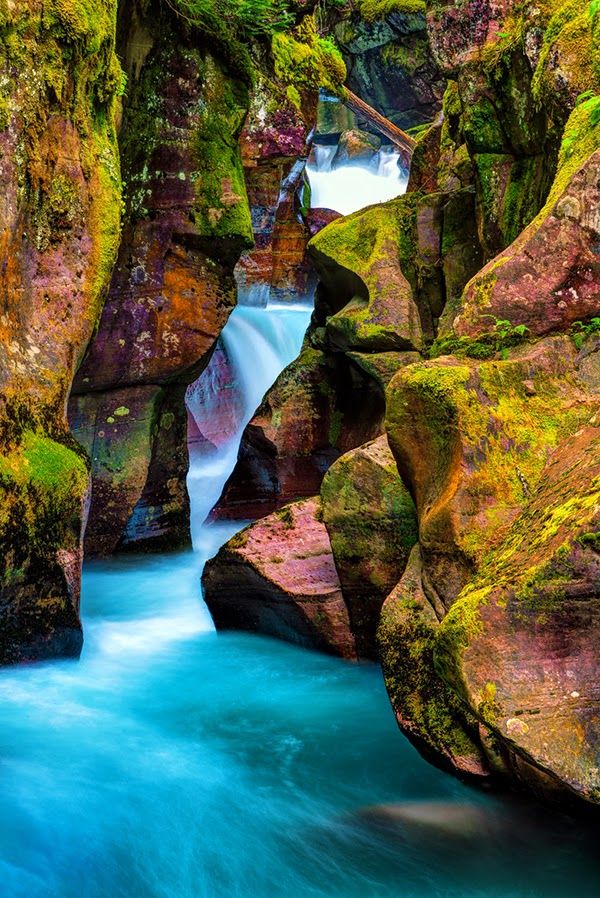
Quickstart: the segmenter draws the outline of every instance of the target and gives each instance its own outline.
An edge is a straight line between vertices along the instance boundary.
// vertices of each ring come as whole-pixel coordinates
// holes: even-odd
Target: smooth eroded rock
[[[355,658],[356,651],[326,528],[320,519],[320,504],[317,497],[289,505],[252,525],[230,540],[206,566],[203,578],[205,599],[218,629],[243,629],[265,634],[348,658]]]

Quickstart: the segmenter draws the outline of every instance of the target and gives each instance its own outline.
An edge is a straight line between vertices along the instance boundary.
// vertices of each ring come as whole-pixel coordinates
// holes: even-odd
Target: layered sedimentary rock
[[[25,0],[0,6],[0,50],[3,74],[0,104],[0,142],[3,191],[0,200],[0,241],[2,248],[0,354],[0,663],[77,654],[82,643],[78,609],[81,562],[81,533],[88,487],[88,465],[84,454],[69,433],[64,409],[71,380],[98,318],[118,243],[121,186],[114,125],[115,103],[123,78],[114,50],[116,2],[101,0],[93,6],[51,2],[43,5]]]

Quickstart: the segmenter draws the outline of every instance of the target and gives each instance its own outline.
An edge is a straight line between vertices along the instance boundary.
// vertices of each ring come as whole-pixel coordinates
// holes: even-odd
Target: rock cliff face
[[[125,220],[119,256],[98,331],[73,384],[70,414],[72,430],[92,458],[92,500],[86,536],[86,551],[105,554],[127,545],[177,544],[188,540],[189,510],[185,482],[187,464],[184,390],[206,361],[235,301],[233,269],[241,250],[252,243],[252,230],[238,141],[248,106],[248,91],[243,84],[187,32],[174,15],[152,9],[131,18],[124,6],[120,52],[128,65],[128,93],[120,131],[122,167],[127,186]]]
[[[345,59],[348,71],[348,86],[357,95],[364,98],[388,119],[403,129],[431,122],[439,110],[444,90],[444,78],[434,57],[426,26],[425,4],[411,2],[390,4],[376,0],[360,0],[353,9],[332,14],[341,20],[334,25],[334,33]]]
[[[89,554],[107,554],[116,550],[170,547],[189,542],[189,504],[185,481],[187,469],[185,390],[205,367],[236,299],[235,266],[242,300],[303,295],[308,287],[308,268],[303,262],[308,236],[295,210],[295,197],[309,128],[307,122],[315,114],[317,91],[305,87],[289,100],[284,82],[273,75],[273,62],[259,53],[254,80],[210,49],[208,38],[169,8],[143,4],[130,8],[123,5],[119,49],[127,67],[128,90],[120,131],[120,149],[125,182],[125,219],[119,256],[98,331],[73,384],[70,412],[72,430],[92,458],[92,499],[85,541]]]
[[[0,500],[0,663],[79,653],[81,638],[78,610],[82,525],[85,513],[88,482],[88,460],[69,432],[64,409],[70,384],[98,318],[118,244],[121,187],[114,124],[116,98],[122,83],[121,69],[114,52],[116,3],[111,0],[80,4],[25,2],[0,4],[0,48],[3,75],[0,102],[0,144],[3,191],[0,203],[1,278],[0,283]]]
[[[356,366],[385,396],[385,428],[396,467],[380,466],[376,456],[383,437],[335,461],[322,481],[319,516],[325,521],[358,655],[369,654],[369,640],[379,620],[377,641],[389,694],[400,726],[431,761],[467,777],[515,781],[547,798],[598,804],[599,698],[594,670],[599,608],[600,479],[597,468],[600,413],[600,273],[597,262],[600,129],[600,74],[595,61],[600,19],[597,3],[472,0],[426,4],[431,49],[447,81],[441,116],[419,134],[406,197],[331,223],[312,240],[309,248],[320,278],[310,343],[332,365]],[[221,577],[227,546],[213,564],[206,594]],[[292,369],[298,381],[309,368],[307,354]],[[296,429],[314,416],[295,405]],[[403,539],[395,548],[385,538],[391,533]],[[284,408],[275,391],[266,400]]]
[[[302,153],[320,82],[333,91],[346,75],[340,55],[319,38],[311,16],[294,8],[286,32],[272,20],[224,22],[183,0],[167,5],[149,0],[134,2],[49,0],[46,4],[0,2],[0,39],[4,74],[0,91],[0,136],[5,189],[0,209],[3,254],[0,362],[0,487],[2,494],[0,541],[2,548],[0,662],[77,653],[82,641],[78,614],[82,527],[89,508],[86,549],[91,555],[131,547],[155,548],[180,544],[189,539],[185,391],[206,363],[235,300],[234,266],[258,233],[256,190],[248,171],[249,199],[243,162],[277,160],[262,181],[276,199],[279,231],[273,240],[273,285],[296,290],[293,270],[304,252],[305,236],[294,231],[293,189],[282,202],[279,183]],[[258,111],[269,81],[270,115],[259,127],[247,110]],[[68,428],[65,409],[70,392],[69,418],[77,443]],[[246,138],[260,149],[249,154]]]

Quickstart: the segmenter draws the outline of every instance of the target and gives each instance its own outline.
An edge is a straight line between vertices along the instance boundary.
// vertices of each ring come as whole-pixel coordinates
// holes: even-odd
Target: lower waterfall
[[[204,533],[202,527],[221,494],[224,485],[235,464],[243,430],[259,405],[263,396],[281,371],[298,355],[313,306],[307,302],[302,304],[269,304],[265,307],[244,305],[236,306],[223,330],[214,354],[207,368],[196,382],[188,388],[186,399],[190,419],[188,492],[190,496],[193,547],[198,548]]]

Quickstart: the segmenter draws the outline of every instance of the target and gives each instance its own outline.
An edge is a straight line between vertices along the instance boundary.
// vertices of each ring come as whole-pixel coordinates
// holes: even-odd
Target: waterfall
[[[399,167],[399,154],[390,148],[382,148],[375,156],[372,166],[348,163],[331,169],[331,163],[337,147],[325,146],[315,146],[314,158],[306,169],[311,189],[311,207],[331,209],[345,215],[349,214],[367,206],[387,201],[405,193],[408,177]]]
[[[329,145],[315,144],[314,148],[314,167],[317,172],[322,173],[331,171],[331,166],[337,150],[337,144]]]
[[[188,441],[190,464],[187,482],[191,505],[191,529],[194,548],[200,550],[207,536],[203,525],[220,496],[227,479],[234,468],[243,431],[267,391],[279,374],[298,354],[313,306],[307,302],[295,304],[270,303],[264,308],[240,305],[234,309],[222,333],[217,347],[208,366],[196,382],[188,388],[186,398],[189,420]]]

